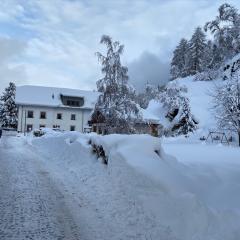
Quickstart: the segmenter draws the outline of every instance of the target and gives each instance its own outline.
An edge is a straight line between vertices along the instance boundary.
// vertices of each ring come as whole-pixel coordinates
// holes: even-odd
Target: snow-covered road
[[[159,148],[160,156],[154,152],[155,147],[161,146],[159,139],[142,135],[130,136],[100,136],[72,133],[50,133],[41,138],[5,136],[0,140],[0,240],[40,240],[44,239],[51,240],[121,240],[156,240],[160,239],[169,240],[194,240],[198,239],[231,240],[239,240],[240,232],[240,193],[240,175],[239,148],[201,144],[193,144],[185,141],[165,140],[162,144],[167,153],[173,155],[176,159],[166,154]],[[90,136],[92,141],[104,141],[109,151],[109,162],[106,167],[93,153],[89,141]]]
[[[3,137],[0,141],[0,240],[19,240],[32,239],[37,240],[50,239],[80,239],[80,231],[71,214],[65,202],[64,195],[62,194],[60,185],[51,177],[49,173],[44,167],[39,158],[25,142],[13,137]]]
[[[127,186],[121,178],[111,179],[109,170],[87,149],[82,149],[78,142],[71,144],[63,138],[37,139],[32,146],[24,137],[4,136],[0,141],[0,240],[25,240],[29,239],[38,240],[73,240],[118,240],[122,239],[139,240],[154,239],[158,236],[168,240],[176,238],[170,238],[166,228],[162,228],[160,225],[156,226],[151,217],[143,211],[142,205],[136,202],[136,191],[132,192],[131,185]],[[119,181],[123,181],[120,185]]]

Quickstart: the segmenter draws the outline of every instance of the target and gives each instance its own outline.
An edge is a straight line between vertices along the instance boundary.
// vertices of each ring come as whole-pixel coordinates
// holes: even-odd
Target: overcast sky
[[[169,63],[173,49],[182,37],[189,38],[197,25],[203,26],[205,22],[212,19],[216,16],[219,5],[226,1],[208,0],[204,1],[198,0],[113,0],[31,0],[0,0],[0,79],[0,92],[11,81],[21,84],[30,84],[87,89],[96,89],[95,82],[101,77],[100,66],[94,53],[98,51],[104,52],[104,48],[99,43],[102,34],[108,34],[125,45],[125,50],[122,62],[129,67],[130,80],[139,90],[147,81],[156,84],[160,84],[168,79]],[[240,0],[227,1],[240,9]]]

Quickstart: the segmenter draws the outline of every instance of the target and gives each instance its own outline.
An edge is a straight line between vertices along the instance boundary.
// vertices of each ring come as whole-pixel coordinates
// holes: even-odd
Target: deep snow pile
[[[208,162],[196,164],[177,161],[174,157],[165,154],[161,146],[160,139],[144,135],[116,135],[100,136],[92,134],[86,135],[78,133],[66,133],[59,135],[47,135],[43,138],[35,139],[32,142],[36,149],[46,156],[56,174],[67,183],[71,177],[71,183],[77,182],[76,187],[87,200],[98,209],[100,216],[100,221],[90,217],[85,221],[90,221],[93,228],[99,229],[99,224],[106,228],[101,239],[166,239],[195,240],[199,239],[232,240],[239,239],[240,233],[240,187],[239,183],[240,169],[236,161],[221,161],[222,166],[217,172],[218,164],[208,168]],[[93,153],[88,141],[102,146],[108,158],[107,166],[98,161]],[[207,150],[210,155],[209,161],[213,155],[215,150],[198,144],[195,147],[191,156],[194,163],[194,152]],[[178,153],[184,153],[189,146],[182,144]],[[224,148],[220,157],[228,157],[228,148]],[[232,152],[236,159],[239,154],[238,150]],[[175,154],[173,147],[169,152]]]

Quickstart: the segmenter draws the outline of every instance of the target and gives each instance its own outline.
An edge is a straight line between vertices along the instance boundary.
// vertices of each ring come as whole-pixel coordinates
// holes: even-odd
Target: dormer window
[[[84,104],[84,99],[83,97],[79,97],[65,96],[61,95],[61,98],[63,105],[73,107],[82,107]]]
[[[67,104],[68,106],[79,107],[80,106],[80,102],[75,100],[67,100]]]

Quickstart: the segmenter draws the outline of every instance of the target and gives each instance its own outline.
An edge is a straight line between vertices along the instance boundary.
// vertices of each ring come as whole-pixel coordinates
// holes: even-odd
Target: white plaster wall
[[[62,107],[56,108],[45,107],[29,106],[19,106],[18,117],[18,131],[20,132],[24,132],[24,127],[25,129],[28,124],[33,124],[33,129],[39,129],[40,125],[45,125],[45,127],[49,128],[53,128],[53,125],[59,125],[60,129],[68,131],[70,130],[70,125],[75,126],[75,130],[81,132],[82,132],[85,126],[86,126],[90,116],[91,111],[90,109],[70,108],[60,108]],[[27,111],[33,111],[34,113],[34,118],[27,118]],[[40,113],[41,111],[46,112],[46,119],[40,119]],[[61,113],[62,115],[62,120],[57,119],[57,113]],[[71,114],[75,114],[76,116],[76,120],[71,120]],[[25,116],[25,111],[26,113],[26,119]]]

